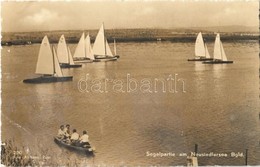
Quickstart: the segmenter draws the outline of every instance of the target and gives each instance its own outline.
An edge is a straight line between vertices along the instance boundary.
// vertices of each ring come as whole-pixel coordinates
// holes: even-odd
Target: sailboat
[[[208,51],[206,43],[205,44],[202,36],[202,33],[200,32],[197,37],[196,39],[195,46],[195,58],[192,59],[188,59],[188,61],[202,61],[213,60],[213,58],[210,58],[210,55]]]
[[[83,66],[80,64],[75,64],[73,60],[72,56],[69,52],[69,49],[68,49],[64,35],[62,35],[59,40],[59,42],[57,48],[57,54],[60,64],[61,68],[77,68]]]
[[[221,42],[219,33],[218,32],[215,40],[214,49],[214,53],[213,57],[214,57],[213,61],[206,61],[202,63],[206,64],[222,64],[233,63],[233,61],[228,61],[223,47],[222,42]]]
[[[114,38],[114,51],[115,57],[120,58],[120,57],[121,56],[117,55],[116,44],[116,40]]]
[[[75,62],[84,63],[88,63],[93,62],[94,58],[95,60],[93,52],[91,45],[89,33],[85,39],[85,36],[84,32],[83,32],[78,44],[74,53],[74,60]]]
[[[95,58],[95,61],[113,61],[117,60],[119,56],[114,56],[111,51],[107,41],[106,37],[105,37],[104,24],[102,24],[97,35],[94,43],[93,50]]]
[[[42,76],[36,78],[28,79],[23,80],[24,83],[47,83],[56,82],[71,81],[73,77],[71,76],[63,76],[58,60],[54,47],[52,51],[47,35],[43,39],[41,44],[37,62],[35,74],[41,74]]]

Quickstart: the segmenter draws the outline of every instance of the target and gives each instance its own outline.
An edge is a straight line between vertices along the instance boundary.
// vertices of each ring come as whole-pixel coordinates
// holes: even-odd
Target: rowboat
[[[70,144],[66,143],[60,139],[56,137],[54,137],[54,141],[56,144],[69,150],[72,151],[82,154],[89,155],[94,155],[94,150],[91,146],[85,147],[74,146]]]

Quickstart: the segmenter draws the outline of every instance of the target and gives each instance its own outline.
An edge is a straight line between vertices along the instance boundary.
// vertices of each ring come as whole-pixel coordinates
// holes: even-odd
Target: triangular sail
[[[206,43],[205,44],[205,48],[206,56],[205,54],[206,58],[210,58],[210,56]]]
[[[73,60],[71,52],[69,48],[70,47],[67,48],[68,50],[69,63],[70,65],[74,65],[75,64]]]
[[[106,56],[113,57],[114,56],[111,51],[108,43],[106,39],[106,49],[107,53]]]
[[[105,39],[104,24],[102,24],[97,35],[94,43],[93,50],[94,55],[102,56],[106,57],[104,56],[113,56],[113,55],[111,51],[106,38]]]
[[[59,40],[59,41],[57,49],[57,55],[59,62],[60,63],[64,63],[68,64],[69,62],[68,51],[66,41],[64,35],[62,35]]]
[[[221,53],[222,57],[223,62],[224,61],[227,61],[227,59],[223,46],[221,41],[220,40],[221,51],[222,55]]]
[[[114,40],[114,51],[115,57],[117,55],[116,44],[115,38]]]
[[[221,44],[219,43],[221,43],[219,34],[218,33],[215,40],[214,49],[214,59],[222,60],[222,59]]]
[[[105,57],[105,52],[106,48],[105,43],[104,28],[103,24],[102,24],[96,37],[93,48],[93,51],[95,55],[104,55]]]
[[[92,60],[96,59],[94,58],[94,54],[91,46],[90,36],[88,34],[85,40],[85,45],[86,53],[86,57]]]
[[[56,52],[54,47],[53,46],[53,51],[54,65],[54,75],[58,77],[62,77],[63,76],[59,63]]]
[[[195,46],[195,56],[201,57],[205,57],[205,50],[203,38],[201,32],[200,32],[197,37],[196,39]]]
[[[73,57],[76,58],[85,58],[86,57],[85,50],[85,43],[84,39],[85,41],[85,36],[84,32],[83,32],[81,37],[77,46]]]
[[[50,45],[49,41],[47,36],[46,35],[43,39],[41,44],[37,62],[36,69],[35,73],[38,74],[47,74],[52,75],[54,73],[53,56]]]

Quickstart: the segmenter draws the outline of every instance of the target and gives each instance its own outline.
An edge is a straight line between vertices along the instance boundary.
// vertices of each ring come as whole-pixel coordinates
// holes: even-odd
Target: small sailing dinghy
[[[56,137],[54,137],[54,142],[60,146],[72,151],[76,151],[75,152],[87,155],[94,155],[94,150],[90,145],[87,147],[81,147],[72,145],[67,143],[60,139]]]
[[[120,57],[121,56],[117,55],[116,44],[116,40],[114,38],[114,51],[115,57],[120,58]]]
[[[62,35],[59,40],[59,42],[57,48],[57,54],[61,68],[77,68],[83,66],[80,64],[75,64],[72,57],[71,53],[70,53],[68,48],[66,42],[64,35]]]
[[[191,59],[188,59],[188,61],[202,61],[213,60],[213,58],[210,58],[210,57],[207,47],[206,42],[205,44],[202,36],[202,33],[200,32],[197,37],[196,39],[195,46],[195,58]]]
[[[57,82],[72,81],[73,76],[63,76],[58,60],[54,47],[52,51],[47,35],[43,39],[41,44],[37,62],[35,74],[39,74],[43,75],[37,78],[23,80],[24,83],[46,83]]]
[[[117,60],[119,56],[118,55],[116,56],[113,55],[108,44],[106,37],[105,38],[104,24],[102,24],[97,35],[94,43],[93,50],[95,58],[95,62],[104,61],[113,61]]]
[[[214,59],[212,61],[208,61],[202,62],[205,64],[229,64],[234,62],[232,61],[228,61],[223,47],[222,42],[221,42],[219,33],[218,33],[215,40],[214,49],[214,56],[213,54]]]
[[[74,57],[74,61],[76,62],[83,63],[90,63],[94,61],[92,60],[96,59],[94,57],[93,50],[92,50],[90,38],[89,33],[85,39],[85,35],[84,32],[83,32],[81,37],[77,46],[73,57]]]

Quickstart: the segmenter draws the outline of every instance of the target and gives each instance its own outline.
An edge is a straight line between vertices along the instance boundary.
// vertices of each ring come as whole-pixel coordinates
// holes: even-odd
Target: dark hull
[[[202,58],[198,59],[194,58],[195,59],[188,59],[188,61],[209,61],[214,59],[212,58]]]
[[[65,143],[57,138],[55,137],[54,136],[54,141],[56,144],[69,150],[72,151],[82,154],[89,155],[94,155],[93,149],[90,147],[85,148],[81,147],[74,146],[69,144]]]
[[[68,64],[60,64],[60,67],[63,68],[78,68],[83,66],[80,64],[76,64],[72,65]]]
[[[234,62],[232,61],[206,61],[201,63],[205,64],[231,64]]]
[[[43,83],[48,83],[59,82],[72,81],[73,76],[72,78],[72,76],[56,77],[52,76],[48,76],[48,77],[43,76],[41,77],[36,78],[28,79],[23,80],[23,83],[30,83],[34,84]]]
[[[119,55],[115,55],[116,58],[120,58],[120,56]]]

